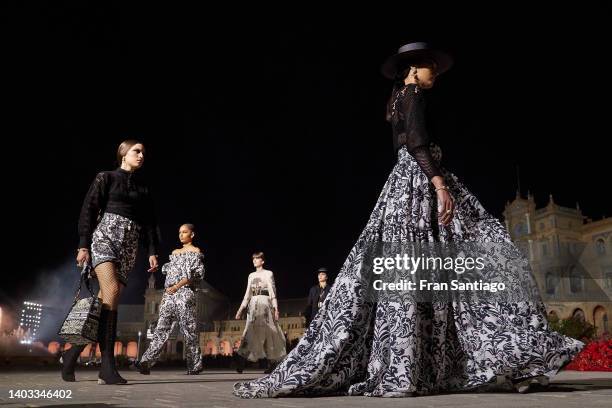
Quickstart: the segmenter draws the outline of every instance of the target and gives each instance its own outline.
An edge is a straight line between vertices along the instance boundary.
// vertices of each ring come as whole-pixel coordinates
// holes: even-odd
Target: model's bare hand
[[[76,259],[77,264],[79,267],[83,267],[84,265],[85,264],[90,262],[90,256],[89,252],[87,248],[79,248],[78,251]]]
[[[279,312],[280,311],[276,310],[275,309],[274,316],[275,321],[278,321],[279,319]]]
[[[238,310],[235,316],[236,321],[237,320],[240,320],[241,318],[242,310]]]
[[[441,225],[446,226],[450,223],[453,217],[454,213],[454,201],[452,197],[448,191],[444,189],[440,189],[437,191],[438,211],[438,220]]]
[[[158,270],[158,262],[157,257],[156,255],[152,255],[150,256],[149,257],[150,269],[148,269],[148,272],[152,273]]]

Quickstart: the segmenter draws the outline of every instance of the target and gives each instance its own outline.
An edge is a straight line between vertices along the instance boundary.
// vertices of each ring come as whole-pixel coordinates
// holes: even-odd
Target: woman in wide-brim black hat
[[[415,42],[404,45],[399,48],[397,53],[389,57],[382,65],[381,71],[384,76],[390,79],[397,79],[404,80],[407,74],[406,70],[412,67],[426,69],[428,69],[434,77],[447,71],[453,66],[453,59],[448,53],[438,49],[432,48],[428,43],[420,42]],[[421,71],[422,74],[428,74],[427,72]]]
[[[388,397],[423,395],[440,392],[462,391],[502,384],[524,392],[532,381],[544,384],[578,353],[585,344],[549,330],[543,305],[527,260],[513,243],[505,227],[485,210],[476,197],[450,172],[440,165],[440,148],[431,142],[425,127],[424,104],[425,90],[433,86],[437,76],[450,68],[452,60],[449,55],[424,43],[411,43],[403,46],[383,64],[382,73],[395,82],[388,106],[387,118],[392,126],[397,161],[385,184],[367,224],[343,265],[321,308],[298,344],[270,375],[257,380],[235,383],[234,394],[244,398],[343,394]],[[465,242],[484,243],[489,246],[472,248],[468,255],[474,257],[482,256],[487,275],[485,281],[505,283],[511,300],[476,291],[469,292],[468,301],[454,293],[440,292],[435,300],[416,301],[404,290],[409,299],[393,297],[394,289],[380,290],[381,284],[416,277],[439,283],[459,277],[448,270],[448,278],[438,270],[421,270],[418,274],[380,275],[375,259],[391,259],[400,253],[387,253],[385,243],[402,244],[401,249],[405,254],[423,250],[446,251],[454,245]],[[485,276],[472,273],[470,281]]]

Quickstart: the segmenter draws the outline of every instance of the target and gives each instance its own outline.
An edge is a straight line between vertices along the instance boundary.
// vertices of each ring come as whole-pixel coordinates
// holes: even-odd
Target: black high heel
[[[76,363],[81,352],[85,349],[86,345],[73,345],[70,349],[62,353],[62,361],[61,376],[64,381],[69,382],[75,382],[75,369]]]
[[[148,361],[140,362],[137,361],[135,364],[136,368],[138,368],[140,374],[146,375],[150,375],[150,367]]]

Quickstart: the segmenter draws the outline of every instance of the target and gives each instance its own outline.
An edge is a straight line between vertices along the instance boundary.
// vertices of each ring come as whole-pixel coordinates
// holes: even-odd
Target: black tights
[[[117,278],[116,269],[116,265],[112,262],[104,262],[95,267],[94,271],[99,283],[100,289],[98,295],[98,297],[102,299],[103,308],[111,310],[117,310],[119,299],[123,286]]]

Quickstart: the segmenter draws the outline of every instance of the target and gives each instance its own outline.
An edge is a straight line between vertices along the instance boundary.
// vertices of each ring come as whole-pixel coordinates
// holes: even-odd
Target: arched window
[[[128,357],[134,358],[138,358],[138,346],[137,342],[133,341],[129,341],[127,347],[127,351],[126,353]]]
[[[593,316],[593,320],[596,327],[597,333],[599,336],[606,332],[609,332],[608,322],[608,318],[606,310],[603,306],[599,305],[594,309]]]
[[[226,340],[224,340],[220,342],[219,349],[219,353],[223,355],[231,355],[231,349],[230,342]]]
[[[217,353],[217,348],[215,342],[214,342],[211,340],[209,340],[206,344],[205,350],[205,354],[210,355],[216,355]]]
[[[546,273],[546,293],[550,295],[554,295],[556,293],[556,289],[558,282],[557,276],[550,272]]]
[[[583,322],[585,321],[585,316],[583,310],[578,308],[573,313],[573,318]]]
[[[605,272],[605,275],[604,280],[605,278],[604,284],[605,288],[609,288],[608,289],[612,288],[612,270],[609,270]]]
[[[120,340],[115,342],[114,350],[114,354],[115,356],[124,354],[123,353],[123,345]]]
[[[571,293],[578,293],[582,291],[583,289],[583,278],[582,274],[578,271],[576,269],[572,268],[570,272],[570,289]]]
[[[606,251],[605,242],[604,240],[600,238],[601,239],[597,239],[596,244],[596,251],[598,255],[605,255]]]

